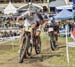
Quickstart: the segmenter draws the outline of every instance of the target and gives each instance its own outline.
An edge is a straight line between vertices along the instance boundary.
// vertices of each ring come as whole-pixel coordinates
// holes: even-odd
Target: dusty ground
[[[50,49],[49,46],[44,46],[42,51],[41,54],[37,55],[34,54],[33,57],[31,59],[30,58],[25,59],[24,62],[21,64],[18,63],[17,54],[14,55],[12,56],[11,57],[9,56],[10,54],[9,53],[7,55],[4,55],[4,58],[2,56],[0,57],[0,67],[25,67],[26,66],[26,67],[44,67],[48,65],[50,66],[50,64],[47,62],[48,58],[49,58],[53,56],[52,53],[50,52]],[[8,50],[8,49],[6,49],[6,47],[4,46],[5,48],[3,49]],[[11,48],[11,46],[8,46],[8,48]],[[1,57],[3,58],[1,59]],[[51,67],[53,67],[51,66]],[[2,47],[2,46],[1,46]],[[16,52],[15,53],[16,53]],[[9,55],[8,55],[9,54]]]
[[[45,48],[48,48],[44,46],[45,47],[40,55],[35,55],[35,53],[31,59],[29,58],[25,59],[23,63],[21,64],[18,63],[17,54],[17,52],[14,53],[16,53],[15,57],[14,55],[10,57],[8,56],[9,52],[7,55],[2,55],[5,57],[3,58],[1,54],[0,57],[1,55],[0,60],[0,67],[26,67],[24,66],[29,67],[42,67],[43,65],[43,59],[42,54],[44,54],[43,51],[45,51]],[[11,49],[11,46],[10,45],[6,45],[5,47],[5,45],[1,45],[0,48],[0,50],[9,50]],[[16,49],[18,46],[15,46]],[[7,49],[7,48],[8,48],[9,49]],[[43,55],[43,56],[44,56],[45,55]],[[1,59],[1,57],[2,57],[2,58]]]
[[[42,67],[43,65],[42,65],[43,64],[43,57],[42,57],[42,54],[45,54],[43,53],[44,50],[45,52],[47,51],[48,49],[45,51],[46,48],[47,48],[47,46],[44,46],[41,54],[38,55],[33,54],[33,57],[31,59],[30,58],[25,59],[24,62],[21,64],[18,63],[18,59],[17,59],[17,52],[12,52],[13,55],[10,55],[10,53],[11,51],[10,50],[11,50],[12,47],[11,45],[0,45],[0,49],[2,51],[3,49],[4,51],[2,53],[3,54],[4,51],[10,51],[6,53],[5,55],[2,56],[2,55],[0,55],[0,67],[16,67],[17,66],[17,67],[23,67],[26,66],[26,67]],[[15,48],[18,48],[18,46],[15,46]],[[16,53],[14,54],[14,53]],[[1,54],[1,53],[0,53]],[[8,55],[9,54],[9,55]],[[9,55],[10,55],[10,56]],[[43,55],[44,56],[44,55]],[[4,57],[4,58],[3,58]]]
[[[64,57],[63,52],[63,48],[65,48],[65,45],[62,45],[65,43],[59,43],[59,49],[55,50],[57,51],[53,51],[50,49],[49,40],[47,39],[45,39],[45,43],[43,40],[42,42],[42,50],[41,54],[37,55],[35,53],[33,48],[33,56],[34,57],[25,59],[23,63],[22,64],[18,63],[18,58],[17,60],[18,56],[17,57],[18,53],[18,50],[19,46],[17,45],[14,46],[14,50],[13,50],[11,45],[10,44],[8,45],[7,43],[5,47],[5,44],[1,45],[0,46],[0,67],[71,67],[71,66],[66,64],[63,65],[62,63],[65,61],[62,61],[60,65],[59,64],[60,61],[59,60],[60,58],[57,57],[61,57],[63,59],[63,55]],[[58,60],[55,60],[52,58],[56,58],[54,59],[58,58]],[[50,62],[51,59],[52,62]],[[56,61],[57,64],[55,64]],[[72,67],[75,67],[75,66],[72,66]],[[66,61],[65,58],[64,60]],[[54,61],[54,65],[53,63]],[[53,59],[53,62],[52,60]]]

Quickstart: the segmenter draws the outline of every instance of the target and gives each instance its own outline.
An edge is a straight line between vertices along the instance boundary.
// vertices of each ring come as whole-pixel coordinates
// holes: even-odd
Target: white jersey
[[[26,12],[20,16],[25,16],[26,18],[24,21],[24,26],[31,26],[32,23],[35,23],[36,25],[36,21],[39,21],[39,19],[37,15],[35,14],[32,16],[27,15],[29,14],[29,11]]]

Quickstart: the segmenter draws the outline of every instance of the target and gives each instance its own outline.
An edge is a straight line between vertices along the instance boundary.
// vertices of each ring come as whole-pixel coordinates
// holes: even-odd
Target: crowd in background
[[[20,26],[17,22],[16,24],[16,20],[17,16],[12,16],[14,17],[0,17],[0,29],[5,28],[7,29],[11,27],[14,28],[14,27],[19,29],[20,27]],[[65,25],[68,24],[68,28],[69,32],[71,32],[75,26],[75,22],[74,20],[74,24],[72,20],[67,20],[69,21],[58,21],[59,26],[59,30],[63,30],[64,29],[65,31]],[[17,32],[14,31],[13,33],[11,30],[9,32],[5,31],[4,32],[0,31],[0,37],[5,37],[6,35],[6,37],[9,36],[14,36],[18,35]],[[49,14],[43,13],[45,14],[42,14],[43,19],[49,20],[47,19],[50,17]],[[24,16],[21,20],[24,20],[25,18]],[[43,30],[46,30],[46,26],[45,29]],[[22,22],[23,22],[24,21],[22,21]],[[57,23],[57,22],[56,21],[56,23]],[[2,36],[1,35],[2,33]]]
[[[66,20],[66,21],[62,23],[63,22],[58,22],[61,24],[60,29],[60,30],[65,29],[66,29],[66,23],[68,26],[68,30],[69,32],[73,31],[73,29],[75,25],[74,21],[68,20]]]
[[[18,30],[19,30],[19,25],[18,24],[16,24],[16,18],[14,17],[12,19],[11,17],[9,18],[9,17],[8,18],[5,18],[5,17],[0,17],[0,37],[10,37],[10,36],[18,36],[19,35],[19,31]],[[14,29],[14,31],[9,29]],[[17,30],[18,29],[18,30]],[[16,30],[17,30],[17,31]]]
[[[13,30],[7,30],[9,31],[4,30],[6,31],[0,31],[0,36],[1,38],[6,37],[18,36],[19,36],[20,33],[19,30],[15,31],[17,30],[11,31]]]

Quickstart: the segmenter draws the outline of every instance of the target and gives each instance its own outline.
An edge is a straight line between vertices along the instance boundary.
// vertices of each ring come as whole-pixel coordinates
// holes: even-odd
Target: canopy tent
[[[72,10],[72,5],[64,5],[66,6],[62,6],[56,7],[56,10],[59,10],[57,11],[65,9],[73,11]]]
[[[29,8],[33,11],[38,11],[43,10],[43,7],[36,4],[30,2],[30,3],[27,4],[23,6],[18,8],[18,11],[27,11]]]
[[[10,1],[8,5],[4,10],[4,14],[13,14],[17,13],[17,8],[14,7],[11,3]]]
[[[55,8],[57,9],[72,9],[72,5],[64,5],[66,6],[61,6]]]
[[[64,9],[55,16],[53,17],[57,20],[63,20],[68,19],[72,19],[72,12],[69,11],[65,9]]]
[[[53,1],[48,4],[49,7],[56,7],[66,5],[66,4],[64,0],[55,0],[57,1]]]

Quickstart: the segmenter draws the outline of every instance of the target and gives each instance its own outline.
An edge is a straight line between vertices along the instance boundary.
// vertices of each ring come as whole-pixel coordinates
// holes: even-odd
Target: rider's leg
[[[22,43],[24,31],[24,28],[21,28],[20,31],[20,36],[19,40],[20,48],[22,47]],[[18,52],[20,53],[20,49]]]
[[[35,29],[36,25],[34,22],[31,26],[31,30],[32,28],[31,33],[31,37],[32,35],[33,37],[34,33],[33,29]]]
[[[40,33],[41,33],[40,29],[35,29],[36,28],[36,24],[34,24],[32,25],[32,43],[35,46],[36,45],[36,38],[40,37]],[[33,30],[34,29],[34,30]]]
[[[22,28],[20,32],[20,34],[19,43],[22,44],[23,37],[25,30],[25,28]]]
[[[56,46],[58,46],[58,34],[59,33],[55,34]]]
[[[40,36],[42,27],[42,25],[41,23],[36,31],[36,37]]]
[[[58,41],[58,33],[59,32],[55,31],[54,30],[55,40]]]
[[[39,37],[41,33],[41,31],[36,31],[36,37]]]
[[[31,26],[31,40],[30,40],[32,44],[33,42],[33,38],[35,34],[35,30],[34,32],[36,25],[34,22]]]
[[[56,41],[58,41],[58,34],[56,34],[55,37],[56,37]]]

